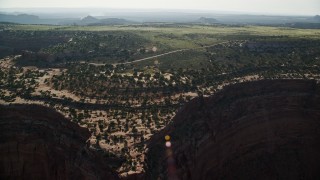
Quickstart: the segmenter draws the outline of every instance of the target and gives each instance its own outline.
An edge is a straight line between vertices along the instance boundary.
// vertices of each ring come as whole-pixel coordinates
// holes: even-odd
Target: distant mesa
[[[316,21],[320,22],[320,15],[316,15],[315,17],[314,15],[314,20],[316,20]]]
[[[38,16],[25,14],[13,15],[0,14],[0,22],[4,22],[19,23],[23,23],[27,24],[32,23],[30,24],[35,24],[40,22],[40,20]]]
[[[198,23],[207,24],[215,24],[220,22],[217,20],[218,19],[213,18],[200,17],[197,21]]]
[[[88,16],[84,17],[82,20],[81,18],[81,23],[86,24],[96,23],[100,20],[96,18],[95,18],[92,16]]]
[[[50,24],[71,25],[117,25],[130,24],[134,23],[133,21],[129,21],[125,19],[117,18],[108,18],[100,19],[89,15],[81,19],[70,19],[66,18],[58,19],[42,19],[37,16],[33,15],[24,14],[14,15],[0,14],[0,22],[10,23],[29,24]]]
[[[81,18],[84,15],[76,14],[72,15],[68,13],[70,12],[62,13],[66,15],[64,16],[49,15],[43,16],[45,14],[37,14],[31,15],[23,13],[18,15],[8,14],[1,12],[0,17],[0,22],[12,23],[29,24],[40,24],[63,25],[125,25],[130,24],[159,22],[168,23],[179,23],[202,24],[206,25],[217,24],[264,24],[270,25],[273,24],[281,24],[281,25],[289,23],[311,23],[318,24],[320,21],[319,15],[313,16],[278,16],[256,15],[226,14],[222,16],[221,15],[209,14],[208,13],[204,14],[176,12],[167,13],[161,12],[150,12],[146,13],[134,12],[129,12],[115,13],[112,17],[108,16],[94,16],[88,15]],[[218,20],[211,17],[219,17]],[[124,19],[123,20],[124,16],[125,17],[131,20]],[[318,27],[311,27],[313,28],[319,28]],[[296,27],[300,27],[300,25]]]
[[[116,18],[109,18],[99,19],[92,16],[86,16],[85,18],[81,19],[82,20],[78,22],[74,22],[75,24],[84,25],[117,25],[128,24],[133,23],[133,22],[125,20],[126,19]]]
[[[106,19],[101,19],[100,22],[102,24],[106,24],[117,25],[126,24],[130,24],[134,23],[134,22],[126,20],[127,19],[115,18],[108,18]]]

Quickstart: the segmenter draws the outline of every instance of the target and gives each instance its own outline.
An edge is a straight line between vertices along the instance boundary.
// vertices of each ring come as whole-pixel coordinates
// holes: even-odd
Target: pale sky
[[[142,9],[184,9],[205,10],[228,11],[233,11],[253,13],[281,14],[302,15],[311,15],[320,14],[320,0],[0,0],[0,8],[27,8],[50,7],[79,8],[93,7],[102,8]]]

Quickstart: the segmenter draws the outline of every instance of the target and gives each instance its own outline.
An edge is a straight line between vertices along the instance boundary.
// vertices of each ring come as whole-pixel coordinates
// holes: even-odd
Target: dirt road
[[[166,55],[175,53],[185,51],[193,50],[197,49],[201,49],[215,46],[230,43],[228,42],[222,42],[220,43],[214,44],[212,45],[204,46],[196,48],[185,49],[181,49],[168,52],[157,55],[152,56],[140,59],[134,60],[129,62],[119,63],[115,63],[111,65],[117,66],[115,65],[126,64],[130,64],[143,61],[159,57],[164,56]],[[97,66],[103,66],[107,64],[103,63],[89,63],[89,64]]]

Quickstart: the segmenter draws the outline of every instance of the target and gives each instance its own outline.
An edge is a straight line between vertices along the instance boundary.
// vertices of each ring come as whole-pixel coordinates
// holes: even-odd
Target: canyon
[[[201,96],[193,99],[180,109],[171,122],[162,130],[154,135],[146,142],[147,146],[145,165],[145,172],[138,174],[133,174],[123,179],[180,179],[185,180],[200,179],[318,179],[320,175],[320,84],[314,80],[259,80],[261,81],[245,82],[227,86],[212,96],[206,97]],[[89,131],[72,122],[59,113],[49,108],[37,105],[1,105],[0,112],[0,179],[118,179],[122,178],[111,168],[117,159],[104,156],[96,150],[91,147],[87,141],[90,136]]]

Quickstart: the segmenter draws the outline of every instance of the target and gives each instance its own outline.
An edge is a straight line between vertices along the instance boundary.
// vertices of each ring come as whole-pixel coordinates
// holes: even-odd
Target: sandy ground
[[[63,69],[52,69],[44,72],[47,74],[42,77],[40,77],[37,81],[39,84],[34,94],[35,95],[39,95],[41,94],[40,91],[44,91],[42,92],[49,91],[51,94],[55,94],[58,98],[62,98],[64,97],[66,98],[70,98],[75,101],[79,101],[81,98],[72,93],[67,90],[56,90],[51,87],[45,83],[45,80],[48,79],[53,78],[51,77],[55,75],[59,75],[64,71],[66,71]]]

